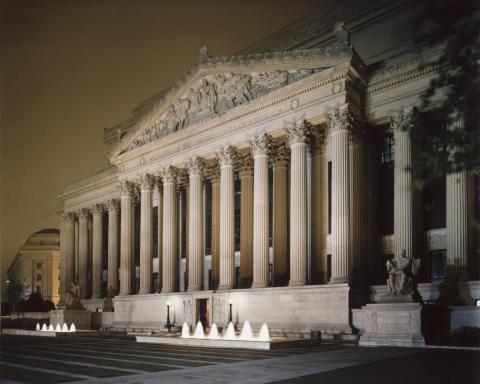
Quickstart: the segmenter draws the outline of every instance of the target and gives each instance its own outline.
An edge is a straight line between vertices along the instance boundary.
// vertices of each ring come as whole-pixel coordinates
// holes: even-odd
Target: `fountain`
[[[210,332],[207,338],[211,340],[215,340],[219,339],[218,329],[215,323],[213,323],[212,328],[211,326]]]
[[[57,323],[55,328],[55,332],[61,332],[61,329],[60,324]]]
[[[190,334],[188,324],[185,322],[184,321],[182,328],[181,337],[184,338],[190,338]]]
[[[262,325],[257,339],[260,341],[264,341],[265,342],[270,341],[269,331],[268,327],[266,323],[263,323]]]
[[[36,331],[40,331],[40,325],[38,322],[36,325]]]
[[[193,338],[200,339],[204,339],[205,337],[205,335],[202,323],[199,320],[196,326],[195,332],[193,336]]]
[[[232,322],[229,322],[225,335],[223,335],[223,339],[226,340],[236,340],[236,336],[234,326]]]
[[[70,328],[69,332],[76,332],[76,329],[74,323],[72,323]]]
[[[44,333],[47,329],[47,324],[43,323],[42,327],[42,331],[44,331]]]
[[[68,327],[66,323],[63,323],[62,332],[68,332]]]
[[[249,341],[254,341],[252,329],[250,324],[249,321],[245,321],[239,338],[240,340]]]
[[[49,331],[53,332],[54,330],[54,328],[52,324],[50,324],[48,328],[48,332]]]

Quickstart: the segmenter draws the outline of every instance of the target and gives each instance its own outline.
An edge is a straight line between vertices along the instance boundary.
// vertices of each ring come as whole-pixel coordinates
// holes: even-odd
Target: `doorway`
[[[208,311],[209,299],[197,299],[197,317],[196,322],[200,321],[201,322],[204,329],[205,331],[209,326]]]

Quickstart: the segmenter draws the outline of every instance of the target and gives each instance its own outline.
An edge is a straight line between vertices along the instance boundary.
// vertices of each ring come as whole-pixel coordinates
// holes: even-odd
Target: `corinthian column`
[[[212,212],[211,237],[211,259],[212,281],[212,285],[211,289],[217,289],[219,283],[220,257],[219,258],[220,250],[220,177],[218,164],[213,167],[211,178],[211,195],[212,202],[211,206]]]
[[[147,294],[151,293],[152,287],[152,254],[153,228],[152,197],[152,193],[154,182],[154,178],[150,175],[147,174],[142,177],[141,184],[141,201],[140,224],[140,285],[139,294]]]
[[[349,150],[350,130],[352,127],[353,119],[347,107],[341,109],[337,109],[332,113],[328,115],[328,122],[331,130],[332,156],[332,235],[333,239],[332,260],[332,274],[330,283],[345,283],[349,281],[349,276],[350,262],[349,258],[350,244],[350,198],[349,194],[350,190],[349,177]]]
[[[273,271],[274,273],[273,282],[275,286],[285,285],[288,281],[289,277],[288,268],[288,200],[287,182],[288,178],[288,168],[289,154],[285,144],[282,144],[276,148],[274,152],[273,175]]]
[[[80,210],[78,215],[79,219],[79,261],[78,282],[81,289],[81,298],[83,299],[87,298],[88,272],[88,223],[90,212],[90,210],[86,208]]]
[[[175,183],[176,171],[173,167],[169,166],[164,169],[163,174],[164,207],[163,210],[163,253],[162,280],[162,293],[175,292],[177,285],[177,253],[178,249],[176,241],[177,237],[176,214],[176,190]]]
[[[235,283],[235,270],[234,237],[235,233],[234,220],[234,171],[233,164],[235,155],[232,147],[228,146],[220,150],[217,154],[219,158],[221,175],[220,178],[220,270],[219,289],[224,290],[233,288]]]
[[[257,136],[249,142],[250,147],[254,160],[254,201],[253,230],[253,281],[252,288],[258,288],[267,287],[269,283],[269,191],[268,164],[269,152],[271,144],[269,136],[265,134]]]
[[[467,173],[465,169],[446,175],[446,211],[447,273],[449,278],[467,277],[468,257],[468,221],[467,198]],[[463,128],[463,119],[457,119],[449,128],[449,130],[457,130]],[[452,155],[459,150],[457,148],[451,148]]]
[[[118,265],[119,243],[118,245],[119,234],[118,215],[120,207],[119,206],[119,201],[115,199],[107,202],[108,216],[108,288],[110,290],[110,286],[115,295],[118,291],[117,283],[118,279]]]
[[[242,159],[240,179],[241,177],[241,193],[240,216],[240,263],[241,285],[242,288],[251,287],[253,276],[253,159],[248,155]]]
[[[403,249],[409,257],[413,257],[413,208],[412,185],[412,176],[410,171],[412,164],[411,141],[409,127],[413,120],[413,111],[407,111],[401,110],[392,116],[391,123],[394,133],[395,152],[394,159],[394,257],[398,258]]]
[[[188,253],[189,271],[189,280],[188,291],[202,290],[203,285],[204,248],[204,242],[203,199],[202,170],[203,164],[200,158],[194,157],[188,162],[189,180],[189,210],[188,214],[189,222],[189,239],[188,243],[189,247]]]
[[[305,122],[301,122],[290,126],[287,130],[291,152],[291,156],[290,211],[290,278],[289,285],[294,286],[305,285],[307,281],[307,163],[307,127]]]
[[[72,212],[62,214],[63,223],[62,230],[62,238],[63,242],[62,247],[61,269],[62,271],[61,280],[61,305],[64,304],[65,295],[75,278],[74,274],[75,260],[75,221],[76,215]]]
[[[130,182],[126,181],[121,183],[121,219],[120,264],[120,295],[129,295],[131,291],[133,257],[133,209],[132,202],[134,190],[134,185]]]
[[[93,208],[93,244],[92,267],[92,299],[99,299],[101,296],[102,270],[103,237],[103,218],[104,206],[101,204],[95,204]]]

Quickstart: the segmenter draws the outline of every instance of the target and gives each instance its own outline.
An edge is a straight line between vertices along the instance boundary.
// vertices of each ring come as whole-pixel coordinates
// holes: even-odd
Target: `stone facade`
[[[83,303],[98,308],[95,300],[105,294],[107,285],[115,294],[114,327],[126,329],[163,329],[168,301],[175,323],[203,321],[224,326],[228,320],[228,305],[231,300],[236,323],[248,320],[256,326],[266,321],[279,334],[349,335],[360,329],[351,322],[351,309],[368,303],[370,286],[386,280],[385,257],[406,250],[408,256],[420,259],[428,272],[428,252],[443,249],[448,253],[445,263],[455,260],[455,271],[472,271],[470,277],[477,278],[466,254],[475,246],[475,239],[462,235],[454,210],[460,209],[462,227],[474,208],[466,202],[470,179],[464,173],[449,181],[446,190],[447,211],[445,227],[423,230],[415,219],[418,212],[411,186],[412,144],[408,128],[426,85],[435,75],[436,48],[414,55],[409,40],[382,40],[381,36],[394,36],[413,12],[411,3],[384,1],[377,7],[368,3],[341,10],[352,24],[335,23],[324,14],[317,15],[324,25],[332,25],[328,32],[304,27],[315,24],[309,19],[292,26],[299,34],[295,50],[287,32],[253,46],[252,51],[229,57],[212,58],[202,46],[198,63],[174,86],[160,97],[138,108],[130,120],[106,130],[104,139],[113,146],[109,157],[113,167],[67,187],[60,196],[64,211],[63,278],[66,283],[78,277],[83,290],[92,300]],[[379,234],[375,225],[385,215],[375,198],[379,180],[378,138],[389,138],[391,154],[381,152],[392,163],[392,230]],[[415,242],[419,232],[428,247],[420,252]],[[423,276],[423,283],[434,289],[430,276]],[[462,304],[473,304],[478,291]]]

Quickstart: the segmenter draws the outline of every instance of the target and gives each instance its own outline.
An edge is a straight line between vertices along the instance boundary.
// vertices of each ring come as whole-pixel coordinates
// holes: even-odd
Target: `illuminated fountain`
[[[249,341],[254,341],[254,339],[252,329],[250,324],[249,321],[245,321],[241,333],[239,337],[240,340]]]
[[[204,339],[205,337],[205,335],[202,323],[199,320],[198,323],[197,323],[194,335],[192,337],[196,339]]]
[[[38,322],[36,325],[36,331],[40,331],[40,325]]]
[[[47,327],[45,322],[42,326],[41,331],[47,331]]]
[[[74,323],[72,323],[70,328],[69,332],[76,332],[76,329]]]
[[[232,322],[229,322],[225,335],[223,335],[223,339],[226,340],[236,340],[236,336],[234,326]]]
[[[36,326],[36,331],[47,332],[45,331],[55,332],[59,333],[76,332],[76,329],[74,323],[72,323],[70,329],[68,327],[66,323],[63,323],[62,327],[58,322],[54,328],[52,324],[47,327],[46,323],[43,323],[43,324],[40,329],[40,325],[38,322]]]
[[[190,333],[188,325],[186,322],[184,322],[182,328],[181,337],[184,338],[190,338]]]
[[[211,326],[210,332],[207,338],[211,340],[215,340],[219,339],[219,336],[218,329],[215,323]]]
[[[257,339],[260,341],[266,341],[264,342],[270,341],[269,329],[266,323],[263,323],[262,325]]]
[[[64,323],[61,331],[64,332],[69,332],[68,327],[66,323]]]
[[[50,324],[48,328],[48,331],[53,332],[54,330],[54,328],[52,324]]]
[[[57,323],[55,328],[55,332],[61,332],[61,328],[59,323]]]

